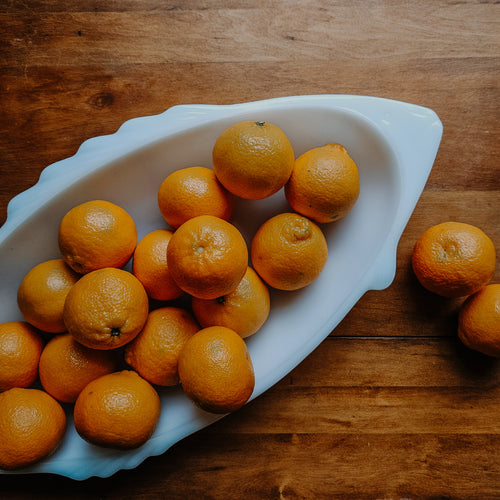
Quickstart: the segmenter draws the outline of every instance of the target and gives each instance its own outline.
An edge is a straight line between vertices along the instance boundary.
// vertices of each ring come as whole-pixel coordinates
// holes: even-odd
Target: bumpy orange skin
[[[44,345],[42,338],[36,329],[26,322],[22,321],[13,321],[0,324],[0,392],[16,387],[29,387],[37,379],[39,361]]]
[[[73,208],[66,213],[60,223],[58,238],[59,247],[63,259],[74,271],[83,274],[105,267],[123,267],[133,254],[137,241],[137,232],[135,224],[132,218],[122,207],[104,200],[93,200],[81,204]]]
[[[249,199],[263,199],[279,191],[289,179],[294,165],[294,152],[289,140],[283,131],[275,125],[267,122],[245,121],[235,124],[223,131],[215,142],[212,155],[215,174],[221,183],[232,193],[242,198]]]
[[[349,213],[357,201],[360,191],[360,180],[357,166],[343,145],[332,143],[308,151],[296,159],[293,171],[289,180],[285,186],[285,195],[291,207],[299,213],[319,223],[327,223],[339,220]]]
[[[178,360],[180,352],[185,344],[200,328],[193,316],[187,311],[180,308],[168,306],[151,311],[145,326],[138,336],[125,347],[125,361],[144,378],[154,384],[162,386],[172,386],[179,384],[178,367]]]
[[[121,269],[111,268],[105,268],[94,271],[83,276],[72,288],[67,296],[63,312],[64,321],[68,331],[79,342],[89,348],[106,350],[121,347],[135,338],[142,329],[147,319],[149,308],[149,302],[147,294],[142,284],[133,274]]]
[[[57,447],[63,438],[66,428],[66,416],[60,404],[51,396],[45,392],[37,389],[19,388],[14,388],[0,394],[0,468],[10,470],[18,469],[35,463],[51,454]]]
[[[60,402],[74,403],[80,393],[87,384],[95,379],[118,369],[118,358],[113,351],[97,350],[86,347],[76,341],[71,334],[62,334],[50,340],[42,352],[39,365],[39,374],[41,383],[45,390]]]
[[[144,236],[139,242],[134,252],[133,261],[133,274],[141,281],[149,296],[153,299],[163,301],[172,300],[179,297],[184,293],[177,285],[171,276],[167,261],[167,250],[168,244],[173,234],[170,230],[160,229],[151,232]]]
[[[197,405],[208,412],[217,413],[226,413],[236,410],[245,404],[253,392],[255,381],[252,362],[244,340],[234,331],[225,327],[215,326],[203,329],[190,338],[181,352],[179,359],[179,374],[182,386],[187,396]]]
[[[225,326],[235,331],[243,338],[249,337],[257,332],[268,318],[270,311],[270,294],[266,285],[252,268],[248,267],[246,273],[235,290],[229,294],[209,300],[193,297],[192,302],[193,313],[202,327],[217,326]]]
[[[166,221],[172,228],[176,228],[191,218],[202,215],[212,215],[226,220],[230,219],[233,211],[234,203],[233,195],[226,190],[218,180],[213,170],[197,166],[177,170],[170,174],[161,184],[158,193],[158,204],[161,212]]]
[[[459,312],[458,329],[458,334],[463,343],[468,347],[493,357],[500,357],[500,284],[490,284],[468,297],[462,305]]]
[[[51,333],[62,333],[66,329],[63,320],[63,308],[66,297],[73,284],[77,282],[81,275],[72,270],[62,259],[54,259],[39,264],[30,270],[23,279],[18,289],[17,298],[18,306],[25,320],[40,330]]]
[[[495,271],[496,259],[495,247],[490,238],[482,231],[473,225],[456,222],[446,222],[434,226],[425,231],[416,242],[412,256],[412,266],[417,278],[424,288],[432,292],[445,297],[460,297],[475,293],[487,284],[491,279]]]
[[[153,434],[160,416],[161,406],[158,394],[151,384],[138,375],[135,371],[124,370],[103,376],[89,383],[80,394],[75,404],[74,411],[74,420],[75,428],[82,438],[93,444],[105,447],[124,449],[137,448],[146,442]]]
[[[292,291],[307,286],[317,279],[326,264],[328,253],[327,242],[320,228],[306,217],[292,213],[281,213],[266,221],[258,230],[254,236],[251,246],[251,259],[254,268],[264,281],[273,288]]]
[[[213,299],[231,292],[235,289],[245,274],[248,263],[248,251],[245,240],[237,228],[228,222],[216,217],[207,215],[193,218],[187,221],[176,230],[169,243],[167,250],[167,262],[173,279],[182,290],[196,297],[208,299]]]

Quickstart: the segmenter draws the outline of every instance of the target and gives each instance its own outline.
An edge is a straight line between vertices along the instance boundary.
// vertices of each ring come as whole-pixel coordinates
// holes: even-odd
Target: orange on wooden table
[[[249,337],[258,331],[268,318],[270,311],[270,294],[266,285],[252,268],[248,267],[244,276],[234,291],[213,299],[200,299],[193,296],[192,303],[192,308],[195,316],[202,327],[217,326],[225,326],[235,331],[243,338]]]
[[[133,259],[133,273],[143,285],[149,296],[153,299],[163,301],[167,301],[175,299],[179,297],[184,293],[177,285],[171,276],[167,262],[167,248],[173,232],[165,229],[159,229],[146,234],[138,243],[134,252]]]
[[[327,243],[322,231],[315,223],[300,214],[292,213],[281,213],[269,219],[260,226],[253,238],[251,245],[251,259],[254,268],[265,282],[272,287],[282,290],[296,290],[311,284],[321,273],[326,263],[328,252]]]
[[[459,222],[445,222],[431,227],[420,236],[415,245],[412,255],[412,267],[417,278],[423,287],[436,294],[446,297],[458,297],[470,295],[484,287],[492,278],[495,270],[496,256],[494,244],[488,236],[476,226]]]
[[[125,361],[144,378],[154,384],[162,386],[170,386],[179,384],[178,367],[178,358],[184,344],[201,328],[191,313],[181,308],[168,306],[153,310],[149,314],[148,319],[143,329],[135,339],[125,347]]]
[[[172,228],[176,228],[189,219],[201,215],[212,215],[228,221],[231,217],[234,205],[234,198],[218,180],[213,170],[205,167],[196,166],[181,169],[174,171],[161,183],[158,193],[158,203],[160,211],[166,221]]]
[[[133,370],[124,370],[105,375],[89,383],[81,392],[75,404],[74,411],[74,420],[75,428],[82,438],[91,443],[105,447],[127,449],[139,447],[149,439],[155,430],[161,411],[160,398],[153,386]]]
[[[341,144],[331,143],[324,146],[311,149],[297,158],[290,178],[285,187],[285,196],[291,207],[297,212],[319,223],[327,223],[341,219],[350,212],[357,200],[360,192],[360,180],[357,166],[348,153],[347,149]]]
[[[0,468],[11,470],[21,468],[35,463],[51,454],[61,442],[66,430],[66,415],[60,404],[51,396],[42,390],[31,388],[14,388],[0,394]]]
[[[84,274],[97,269],[108,267],[123,267],[133,254],[137,241],[137,230],[133,219],[122,207],[105,200],[91,200],[74,207],[65,214],[61,221],[59,228],[58,241],[61,254],[65,262],[76,272]]]
[[[233,330],[220,326],[213,326],[201,330],[189,339],[182,350],[179,359],[179,375],[184,392],[197,405],[208,412],[217,413],[226,413],[236,410],[245,404],[253,392],[255,381],[253,366],[245,341]]]
[[[131,341],[142,329],[147,319],[149,311],[149,302],[147,294],[141,282],[130,272],[115,268],[105,268],[90,272],[82,277],[72,288],[66,298],[63,314],[65,324],[69,333],[73,335],[76,340],[87,347],[106,350],[120,347]]]
[[[293,148],[285,133],[277,126],[271,123],[260,121],[243,121],[232,125],[221,133],[214,144],[212,155],[215,174],[221,183],[232,193],[242,198],[249,199],[263,199],[279,191],[285,184],[291,175],[295,160]]]
[[[466,299],[462,305],[459,312],[458,327],[458,333],[459,337],[466,346],[490,356],[496,357],[500,357],[500,284],[489,284]]]
[[[59,401],[70,403],[75,402],[79,394],[88,383],[97,378],[118,369],[119,361],[115,351],[91,349],[77,342],[71,334],[67,333],[52,338],[45,347],[41,355],[39,365],[39,375],[42,386],[46,391]]]
[[[53,259],[41,263],[32,268],[24,277],[18,289],[17,296],[18,306],[25,320],[40,330],[51,333],[63,333],[66,329],[63,319],[63,308],[66,297],[73,284],[77,282],[81,275],[72,270],[62,259]]]
[[[25,321],[12,321],[0,324],[0,392],[5,391],[14,387],[29,387],[34,383],[38,375],[39,360],[44,346],[43,340],[40,334],[35,328]]]
[[[224,295],[234,290],[242,279],[246,271],[248,263],[248,251],[245,240],[237,228],[230,223],[217,217],[207,215],[192,218],[187,221],[176,230],[169,243],[167,250],[167,261],[170,272],[177,285],[186,292],[196,297],[210,299]]]

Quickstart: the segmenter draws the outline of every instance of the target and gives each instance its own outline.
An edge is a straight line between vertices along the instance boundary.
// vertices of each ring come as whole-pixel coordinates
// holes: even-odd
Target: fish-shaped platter
[[[395,276],[397,244],[425,185],[434,162],[442,136],[442,124],[435,112],[422,106],[369,96],[329,95],[302,95],[229,105],[192,104],[175,106],[158,115],[137,118],[125,122],[116,133],[86,140],[75,155],[46,167],[37,184],[10,200],[6,222],[0,229],[0,322],[22,319],[16,301],[17,288],[25,274],[41,261],[60,257],[57,241],[58,226],[63,215],[75,205],[93,199],[104,199],[122,206],[135,220],[140,238],[154,229],[168,228],[157,206],[157,192],[162,181],[171,171],[190,166],[212,167],[212,148],[217,137],[226,127],[243,120],[268,121],[280,127],[289,138],[296,156],[312,148],[335,142],[345,146],[358,167],[360,175],[360,197],[349,214],[337,222],[321,225],[328,243],[329,253],[325,268],[317,280],[302,290],[291,292],[271,290],[271,314],[261,330],[246,340],[254,366],[256,379],[253,400],[290,372],[329,335],[366,291],[384,289],[390,285]],[[161,418],[151,439],[139,448],[129,451],[105,449],[87,443],[75,432],[71,405],[67,405],[68,427],[64,440],[52,455],[36,464],[12,473],[52,473],[80,480],[94,476],[107,477],[122,469],[134,468],[148,457],[161,454],[179,440],[222,417],[198,409],[184,395],[181,387],[158,388],[162,404]],[[237,200],[232,220],[249,243],[257,228],[267,219],[280,212],[291,211],[282,190],[265,200]]]

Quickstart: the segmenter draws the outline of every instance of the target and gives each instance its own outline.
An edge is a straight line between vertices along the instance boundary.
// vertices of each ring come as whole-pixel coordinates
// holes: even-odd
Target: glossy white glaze
[[[333,141],[343,144],[359,167],[361,184],[360,197],[352,211],[341,221],[321,226],[329,243],[329,257],[323,273],[311,286],[296,292],[271,291],[272,312],[265,326],[247,341],[256,372],[255,398],[283,377],[321,343],[367,290],[390,286],[395,274],[397,244],[428,178],[441,140],[442,124],[433,110],[415,105],[374,97],[335,95],[305,95],[232,105],[184,105],[172,107],[162,114],[129,120],[115,134],[86,140],[74,156],[46,167],[36,185],[15,197],[9,205],[7,221],[0,230],[0,322],[21,319],[16,302],[17,287],[28,270],[41,261],[58,257],[57,232],[60,219],[72,206],[90,199],[106,199],[124,207],[135,219],[140,237],[154,229],[166,227],[157,207],[157,190],[162,180],[174,169],[197,165],[211,167],[211,147],[221,131],[237,121],[248,119],[272,122],[282,128],[290,139],[297,156],[308,149]],[[220,418],[195,408],[178,388],[159,389],[163,409],[161,419],[153,437],[139,449],[125,452],[98,448],[83,441],[75,432],[68,407],[68,430],[62,444],[53,455],[20,473],[50,472],[81,480],[93,476],[107,477],[121,469],[133,468],[149,456],[161,454],[179,440]],[[289,210],[282,190],[270,198],[259,201],[237,200],[233,222],[243,233],[248,243],[260,224],[275,213]]]

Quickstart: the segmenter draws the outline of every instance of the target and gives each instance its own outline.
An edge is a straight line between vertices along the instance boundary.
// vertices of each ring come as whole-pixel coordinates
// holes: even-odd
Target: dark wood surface
[[[159,457],[149,458],[133,471],[121,471],[109,479],[94,478],[81,482],[45,475],[0,475],[0,497],[11,499],[46,498],[129,498],[362,499],[431,498],[500,499],[500,362],[464,348],[456,338],[456,316],[461,300],[443,300],[422,290],[410,270],[410,254],[417,237],[430,226],[449,219],[479,225],[500,249],[499,32],[500,6],[497,1],[427,1],[225,0],[4,0],[0,7],[0,225],[5,221],[8,200],[35,183],[45,166],[72,155],[86,138],[114,132],[127,119],[161,112],[175,104],[200,103],[227,104],[287,95],[337,93],[372,95],[415,103],[435,109],[444,124],[443,139],[428,182],[398,246],[396,278],[388,290],[368,292],[329,337],[308,358],[271,389],[244,408],[179,443]],[[493,281],[500,281],[498,267]]]

